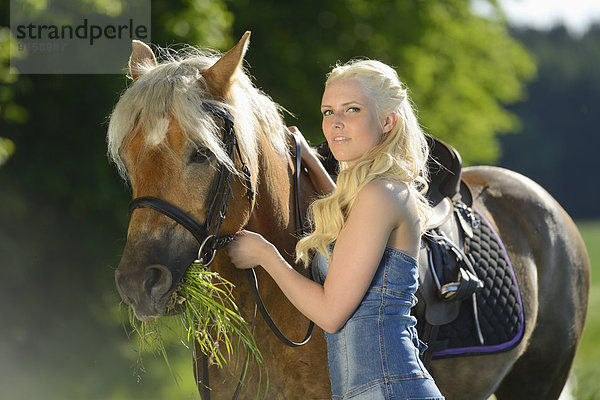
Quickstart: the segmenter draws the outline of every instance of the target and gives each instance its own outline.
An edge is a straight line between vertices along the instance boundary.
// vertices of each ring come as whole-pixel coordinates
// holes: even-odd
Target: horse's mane
[[[286,150],[285,128],[282,117],[282,108],[254,86],[245,71],[239,70],[236,74],[231,90],[224,102],[216,99],[206,90],[207,86],[202,73],[210,67],[220,58],[220,54],[212,53],[189,47],[177,51],[170,49],[158,49],[158,54],[161,61],[156,67],[148,66],[144,68],[142,74],[122,95],[111,114],[107,137],[108,143],[108,154],[115,163],[122,177],[127,180],[128,174],[119,152],[121,146],[141,131],[145,132],[144,145],[146,149],[164,144],[171,115],[177,120],[187,140],[192,141],[195,145],[209,148],[215,155],[220,163],[227,165],[232,172],[237,173],[234,165],[222,146],[220,129],[214,117],[202,107],[202,102],[214,104],[229,110],[234,118],[237,138],[248,165],[254,176],[257,176],[260,147],[258,144],[259,132],[263,133],[268,144],[279,154],[284,154]]]

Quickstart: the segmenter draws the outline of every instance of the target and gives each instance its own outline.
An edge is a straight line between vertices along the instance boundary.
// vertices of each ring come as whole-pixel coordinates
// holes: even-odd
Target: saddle
[[[419,266],[420,286],[417,295],[420,301],[415,311],[417,315],[422,315],[425,323],[437,326],[447,324],[458,316],[460,302],[483,288],[483,284],[476,276],[471,258],[463,252],[465,236],[473,237],[473,229],[477,229],[479,221],[475,219],[472,209],[472,196],[468,187],[461,179],[462,160],[459,154],[452,146],[429,136],[430,156],[428,163],[430,175],[430,184],[426,196],[433,208],[431,216],[427,224],[419,257]]]
[[[483,288],[483,283],[476,275],[471,257],[462,251],[465,237],[473,237],[473,229],[478,229],[479,220],[475,218],[472,207],[472,195],[466,183],[461,180],[462,160],[459,154],[452,146],[432,137],[427,137],[430,153],[428,164],[430,183],[426,196],[433,208],[427,224],[419,255],[419,289],[417,293],[418,303],[413,310],[418,320],[424,324],[425,328],[422,339],[426,342],[434,341],[439,327],[453,321],[458,317],[462,300],[472,297],[474,304],[474,314],[478,314],[475,294]],[[331,154],[325,141],[317,147],[317,151],[322,157],[323,164],[334,180],[337,173],[338,164]],[[482,343],[481,327],[476,323],[477,335]]]

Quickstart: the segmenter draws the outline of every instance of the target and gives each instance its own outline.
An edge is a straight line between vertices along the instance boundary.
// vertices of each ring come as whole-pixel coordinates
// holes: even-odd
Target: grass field
[[[591,260],[592,270],[591,290],[586,324],[583,337],[576,357],[574,369],[575,398],[579,400],[600,400],[600,221],[585,221],[577,224],[584,239]]]

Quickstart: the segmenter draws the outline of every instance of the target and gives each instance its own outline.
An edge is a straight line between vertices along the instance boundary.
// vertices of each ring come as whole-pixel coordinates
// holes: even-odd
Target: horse
[[[306,172],[296,165],[282,116],[282,108],[254,86],[242,66],[251,33],[246,32],[238,43],[223,55],[203,52],[170,57],[158,63],[152,50],[145,44],[134,41],[128,69],[133,83],[122,95],[111,116],[107,137],[110,156],[132,189],[133,200],[125,247],[114,279],[122,300],[131,307],[141,321],[168,315],[167,304],[187,267],[198,257],[212,260],[210,267],[235,285],[234,297],[246,321],[254,320],[254,335],[268,373],[267,399],[331,399],[324,336],[318,328],[303,347],[289,346],[282,342],[262,318],[253,319],[254,301],[246,275],[232,265],[222,246],[241,227],[259,233],[274,244],[291,265],[302,223],[295,210],[304,213],[317,194]],[[520,286],[525,318],[523,338],[515,347],[502,353],[432,360],[430,371],[446,399],[486,399],[494,395],[498,399],[558,399],[568,378],[585,320],[590,279],[588,254],[575,225],[558,203],[540,186],[522,175],[499,167],[479,166],[463,169],[463,178],[473,193],[473,204],[489,220],[504,242]],[[242,385],[237,384],[243,366],[232,366],[229,372],[198,356],[194,360],[194,374],[201,394],[214,399],[249,398],[261,393],[261,367],[251,362]],[[268,275],[257,268],[260,293],[273,320],[287,336],[300,339],[310,323],[289,302]],[[226,175],[227,200],[217,191]],[[235,144],[225,145],[228,130],[236,137]],[[295,265],[298,271],[308,276],[307,269]],[[215,213],[224,217],[212,224]]]

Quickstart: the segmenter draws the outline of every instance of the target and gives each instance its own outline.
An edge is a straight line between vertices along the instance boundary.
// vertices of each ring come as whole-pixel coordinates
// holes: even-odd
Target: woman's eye
[[[351,112],[359,112],[360,110],[360,108],[356,107],[352,107],[348,108],[348,111]]]
[[[193,154],[191,160],[191,162],[196,163],[201,163],[205,162],[212,157],[213,153],[207,148],[205,147],[201,147],[196,150]]]
[[[322,112],[323,116],[328,116],[333,114],[333,111],[331,110],[325,110]]]

